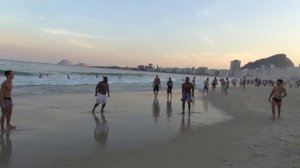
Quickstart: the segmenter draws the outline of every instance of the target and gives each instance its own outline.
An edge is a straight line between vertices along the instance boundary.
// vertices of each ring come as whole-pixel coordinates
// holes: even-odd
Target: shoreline
[[[11,159],[11,168],[20,166],[33,168],[38,167],[99,167],[99,161],[102,167],[175,167],[221,167],[247,167],[252,168],[264,163],[266,167],[276,167],[276,164],[287,168],[293,160],[295,167],[299,165],[298,142],[300,137],[297,117],[299,118],[297,102],[295,98],[299,92],[297,89],[292,90],[283,106],[282,120],[274,121],[268,120],[271,114],[267,100],[270,88],[248,88],[244,91],[240,88],[230,88],[228,96],[222,95],[219,90],[204,97],[201,92],[196,91],[195,108],[190,122],[179,115],[181,108],[179,91],[175,90],[172,102],[172,111],[170,117],[167,108],[168,104],[165,97],[166,93],[162,91],[159,98],[160,103],[158,113],[153,106],[153,95],[151,91],[138,92],[134,91],[113,93],[110,99],[105,116],[110,128],[106,145],[100,144],[93,139],[95,124],[94,118],[90,112],[94,101],[94,96],[89,93],[63,94],[24,96],[15,96],[15,111],[12,122],[16,121],[17,129],[11,132],[10,137],[13,143],[13,155]],[[222,122],[209,121],[209,116],[225,118]],[[26,156],[20,154],[27,152],[37,158],[34,162]],[[287,152],[294,157],[284,157],[280,160],[280,153]],[[268,157],[268,153],[273,151],[274,155]],[[95,115],[101,120],[99,112]],[[282,136],[289,136],[288,141]],[[228,115],[234,117],[225,119]],[[280,137],[273,139],[275,135]],[[29,149],[34,145],[35,149]],[[275,148],[279,145],[280,149]]]

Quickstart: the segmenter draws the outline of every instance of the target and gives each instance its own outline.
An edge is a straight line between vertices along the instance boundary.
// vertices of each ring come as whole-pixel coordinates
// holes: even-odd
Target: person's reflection
[[[99,120],[99,118],[94,114],[96,113],[92,113],[94,117],[96,125],[94,132],[94,137],[96,141],[102,143],[100,144],[106,145],[108,137],[109,129],[109,127],[106,119],[105,118],[104,114],[102,112],[101,115],[101,120]]]
[[[191,126],[190,120],[190,116],[188,117],[187,124],[185,122],[185,115],[182,115],[181,123],[181,127],[180,130],[181,128],[181,133],[185,133],[185,132],[190,130]]]
[[[206,112],[208,112],[208,104],[207,100],[203,100],[203,105],[205,113]]]
[[[9,131],[4,132],[6,133],[1,133],[0,138],[1,143],[0,141],[1,148],[0,153],[0,167],[7,167],[10,163],[12,152],[12,145],[9,135],[10,135]]]
[[[152,108],[153,116],[155,120],[155,124],[156,123],[160,115],[160,105],[157,98],[154,98]]]
[[[166,108],[167,106],[166,111],[168,120],[169,122],[172,114],[172,100],[171,99],[167,99],[167,104]]]

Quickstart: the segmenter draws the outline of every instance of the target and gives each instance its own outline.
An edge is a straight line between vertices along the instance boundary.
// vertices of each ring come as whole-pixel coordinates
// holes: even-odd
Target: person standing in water
[[[8,130],[17,128],[15,127],[17,126],[11,125],[11,118],[13,106],[12,98],[11,98],[13,86],[14,72],[10,70],[9,70],[4,73],[7,79],[2,83],[0,93],[0,102],[2,114],[1,117],[1,129],[2,133],[5,129],[4,127],[5,121],[6,119],[6,129]]]
[[[278,113],[277,119],[281,119],[280,118],[281,109],[282,99],[287,96],[287,93],[283,85],[283,81],[282,79],[278,79],[277,82],[277,86],[274,86],[271,93],[269,97],[269,103],[270,101],[271,103],[272,111],[272,116],[271,120],[275,120],[275,109],[277,105]],[[271,102],[271,98],[272,98],[272,102]]]
[[[99,82],[96,87],[95,90],[96,102],[92,111],[93,112],[95,112],[96,107],[100,104],[102,104],[101,111],[101,113],[104,113],[105,112],[104,109],[107,103],[107,100],[109,96],[110,98],[109,86],[108,82],[108,78],[107,77],[103,77],[103,81]]]
[[[153,91],[155,96],[157,96],[160,88],[161,86],[160,78],[159,78],[157,74],[155,79],[154,79],[152,87],[153,87]]]
[[[218,82],[216,77],[215,77],[212,82],[212,86],[213,92],[215,90],[216,86],[217,84],[218,86]]]
[[[209,83],[209,78],[208,78],[204,81],[204,85],[203,94],[206,92],[208,95]]]
[[[185,104],[187,101],[188,105],[188,109],[189,115],[190,117],[190,113],[192,98],[194,95],[194,85],[189,81],[189,77],[187,77],[186,76],[185,81],[182,85],[182,100],[181,98],[182,104],[182,108],[183,112],[181,114],[185,115]]]
[[[196,77],[194,75],[192,82],[192,83],[194,86],[195,89],[196,87]]]
[[[171,97],[172,99],[172,95],[173,81],[171,79],[171,77],[169,77],[169,81],[167,83],[167,98]]]

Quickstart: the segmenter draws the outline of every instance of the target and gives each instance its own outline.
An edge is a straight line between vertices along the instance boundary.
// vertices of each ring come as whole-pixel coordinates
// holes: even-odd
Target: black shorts
[[[172,93],[172,88],[168,88],[167,91],[167,93]]]
[[[153,89],[154,93],[156,90],[158,93],[159,89],[159,85],[154,85]]]

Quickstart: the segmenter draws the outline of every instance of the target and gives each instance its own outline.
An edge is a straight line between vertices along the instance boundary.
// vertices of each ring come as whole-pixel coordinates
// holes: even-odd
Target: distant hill
[[[62,60],[58,63],[56,64],[61,65],[72,65],[72,62],[68,60],[64,60],[66,59]]]
[[[88,67],[89,67],[89,65],[85,63],[79,63],[75,66]]]
[[[250,62],[243,66],[242,69],[252,69],[261,68],[262,66],[267,67],[274,67],[279,68],[290,67],[294,67],[294,65],[292,61],[284,54],[278,54],[270,57],[258,60],[254,62]]]

